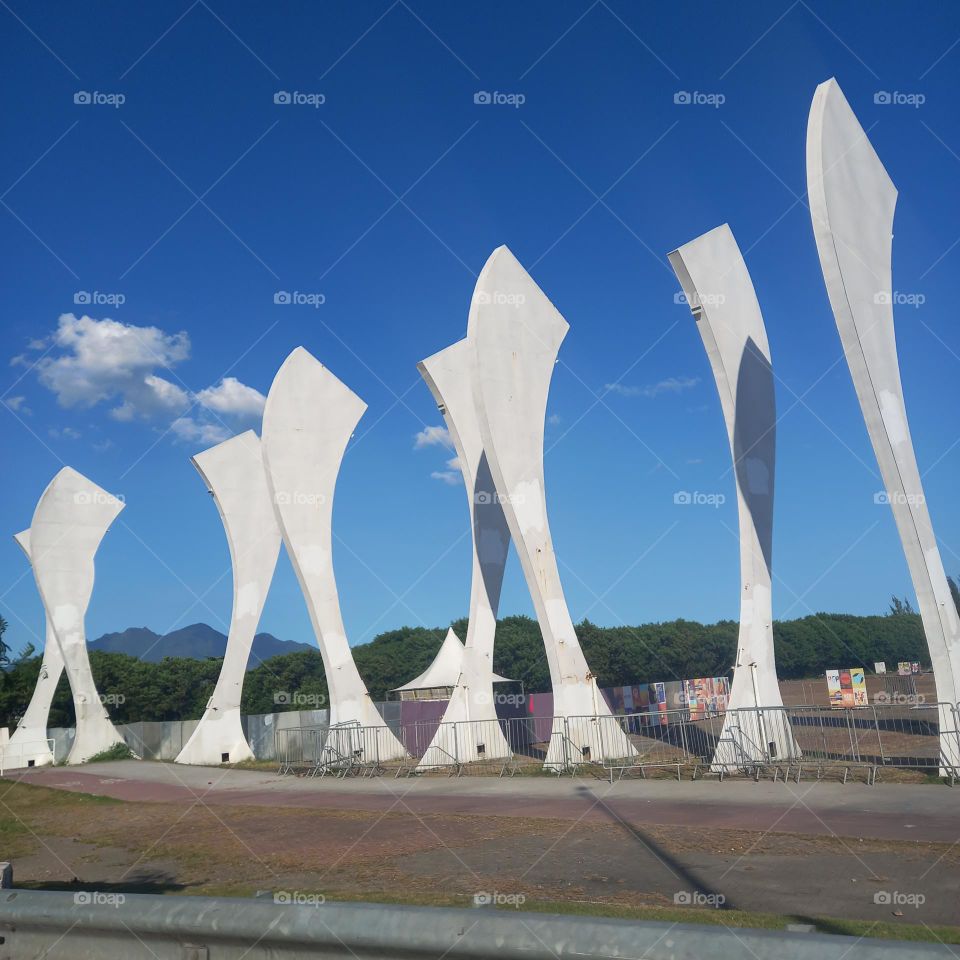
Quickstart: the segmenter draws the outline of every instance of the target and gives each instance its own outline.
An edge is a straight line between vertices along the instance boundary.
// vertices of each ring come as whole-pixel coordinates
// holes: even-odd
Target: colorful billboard
[[[727,677],[710,677],[684,680],[684,690],[685,704],[689,708],[691,720],[698,720],[710,715],[725,712],[729,697],[729,681]]]
[[[862,667],[838,670],[826,670],[829,705],[834,708],[849,708],[864,707],[868,705],[865,671]]]

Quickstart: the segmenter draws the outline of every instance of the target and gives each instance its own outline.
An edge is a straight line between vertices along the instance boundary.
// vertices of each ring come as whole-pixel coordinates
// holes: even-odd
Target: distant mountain
[[[221,658],[225,653],[227,639],[225,635],[204,623],[198,623],[161,635],[145,627],[132,627],[120,632],[108,633],[88,644],[90,649],[105,652],[123,653],[148,662],[159,662],[165,657],[184,657],[196,659]],[[290,641],[282,641],[267,632],[255,635],[249,663],[250,668],[258,666],[260,662],[274,656],[305,651],[319,652],[317,646]]]

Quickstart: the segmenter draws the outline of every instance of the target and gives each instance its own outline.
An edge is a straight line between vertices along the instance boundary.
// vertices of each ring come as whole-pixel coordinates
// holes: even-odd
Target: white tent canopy
[[[394,689],[395,692],[422,689],[455,687],[459,681],[464,653],[464,644],[450,628],[434,660],[424,672],[409,682]],[[493,683],[512,682],[507,678],[494,674],[492,678]]]

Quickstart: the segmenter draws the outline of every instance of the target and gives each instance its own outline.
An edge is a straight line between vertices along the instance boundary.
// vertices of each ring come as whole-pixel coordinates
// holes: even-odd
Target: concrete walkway
[[[934,784],[788,783],[725,781],[628,780],[612,784],[591,778],[441,778],[306,779],[257,771],[185,766],[145,761],[116,761],[75,768],[41,768],[8,773],[6,779],[132,801],[181,802],[203,798],[203,803],[404,812],[413,813],[545,818],[597,822],[621,819],[632,824],[659,824],[827,836],[949,843],[960,841],[960,789]]]

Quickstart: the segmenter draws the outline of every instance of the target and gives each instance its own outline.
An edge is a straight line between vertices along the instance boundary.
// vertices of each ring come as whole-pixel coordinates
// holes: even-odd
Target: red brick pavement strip
[[[506,784],[493,803],[490,795],[473,795],[464,783],[464,792],[453,795],[419,794],[405,782],[385,784],[382,790],[370,789],[368,780],[363,791],[342,789],[325,790],[322,782],[315,782],[313,790],[236,789],[219,786],[215,776],[208,784],[191,787],[177,782],[162,783],[121,778],[105,778],[96,774],[45,769],[22,774],[15,779],[52,788],[106,796],[126,801],[189,803],[199,801],[213,805],[273,806],[309,809],[330,809],[424,815],[433,814],[545,818],[598,823],[621,819],[632,825],[653,824],[828,836],[950,843],[960,841],[960,816],[926,814],[913,818],[909,814],[852,809],[816,809],[813,803],[801,802],[805,792],[802,784],[785,794],[782,804],[653,799],[609,795],[604,783],[577,787],[578,796],[528,796],[512,792]]]

